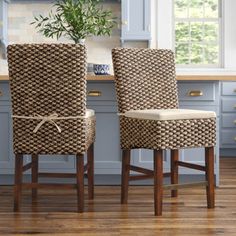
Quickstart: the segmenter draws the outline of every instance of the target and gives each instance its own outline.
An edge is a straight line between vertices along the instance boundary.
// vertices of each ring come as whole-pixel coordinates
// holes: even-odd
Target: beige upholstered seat
[[[191,119],[198,119],[211,118],[215,118],[216,116],[215,112],[209,111],[196,110],[184,109],[146,109],[144,110],[131,110],[124,113],[124,116],[127,117],[140,119],[157,120],[172,120]]]
[[[15,173],[15,202],[14,207],[15,211],[19,211],[19,202],[21,190],[25,185],[32,188],[32,197],[36,200],[37,190],[38,187],[44,187],[44,184],[38,184],[38,174],[41,177],[74,177],[78,180],[76,185],[71,185],[72,188],[77,188],[78,198],[78,211],[82,213],[84,205],[84,172],[88,171],[89,198],[93,199],[93,144],[95,140],[95,115],[93,110],[86,109],[86,66],[87,56],[86,49],[83,45],[67,44],[25,44],[21,45],[10,45],[8,48],[8,58],[13,114],[13,126],[14,152],[16,156]],[[38,156],[44,154],[76,155],[76,163],[77,174],[38,173]],[[28,184],[22,183],[22,172],[32,168],[32,183]],[[32,162],[23,167],[23,154],[32,155]],[[88,151],[88,163],[84,168],[84,154]]]
[[[122,164],[122,180],[121,203],[127,203],[128,195],[128,184],[129,180],[136,180],[154,177],[154,195],[155,215],[162,215],[163,175],[163,150],[171,149],[171,172],[164,175],[170,175],[172,186],[167,187],[172,190],[172,197],[177,196],[178,180],[178,166],[186,167],[199,170],[206,172],[206,181],[200,184],[207,186],[207,200],[208,208],[214,208],[214,148],[216,141],[216,117],[214,112],[209,111],[187,110],[178,108],[178,101],[177,84],[175,76],[175,69],[174,56],[173,52],[169,50],[117,48],[112,51],[117,96],[120,119],[120,140],[123,151]],[[130,162],[131,149],[137,148],[154,149],[154,171],[131,165]],[[205,147],[205,154],[206,166],[202,166],[183,162],[178,160],[178,150],[182,148],[193,148],[195,147]],[[130,170],[142,173],[144,176],[130,176]]]

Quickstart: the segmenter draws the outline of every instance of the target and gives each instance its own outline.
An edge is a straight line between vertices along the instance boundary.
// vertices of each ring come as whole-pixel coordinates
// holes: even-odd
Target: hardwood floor
[[[178,198],[170,199],[171,191],[164,191],[163,217],[155,217],[153,210],[153,190],[152,186],[130,186],[128,205],[124,206],[120,205],[120,187],[116,186],[95,186],[95,199],[90,202],[86,193],[85,200],[85,212],[81,214],[76,213],[77,207],[77,203],[76,192],[71,190],[39,190],[38,201],[31,204],[31,195],[29,191],[24,191],[22,199],[21,213],[13,213],[13,188],[10,186],[0,186],[0,235],[27,235],[34,234],[47,236],[48,235],[139,235],[161,235],[182,236],[217,235],[236,236],[236,159],[221,159],[221,180],[220,187],[216,191],[216,209],[207,209],[206,202],[205,188],[183,189],[179,190],[179,194]]]

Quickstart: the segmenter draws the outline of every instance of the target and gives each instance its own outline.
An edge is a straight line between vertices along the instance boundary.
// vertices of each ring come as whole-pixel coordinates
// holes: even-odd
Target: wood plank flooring
[[[151,235],[192,236],[215,235],[236,236],[236,159],[221,159],[221,180],[220,187],[216,191],[216,207],[213,211],[206,208],[206,202],[205,189],[199,187],[192,189],[180,189],[178,198],[170,199],[170,191],[164,191],[163,217],[155,217],[153,210],[153,190],[152,186],[134,186],[130,187],[128,206],[120,206],[120,187],[116,186],[95,186],[95,200],[89,202],[86,192],[85,201],[85,212],[81,214],[76,213],[76,192],[71,190],[39,190],[39,194],[37,202],[31,203],[30,192],[25,191],[23,195],[21,213],[13,213],[13,188],[10,186],[0,186],[0,235],[28,235],[33,234],[46,236],[53,235],[74,235],[135,235],[142,236]]]

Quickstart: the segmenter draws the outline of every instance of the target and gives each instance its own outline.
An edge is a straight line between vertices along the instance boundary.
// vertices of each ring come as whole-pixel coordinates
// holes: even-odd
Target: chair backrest
[[[20,116],[32,116],[35,114],[42,116],[48,116],[55,113],[60,117],[77,116],[84,116],[86,112],[86,66],[87,56],[86,49],[83,45],[69,44],[20,44],[8,46],[8,59],[13,115]],[[67,153],[66,149],[61,151],[59,145],[68,141],[66,137],[71,134],[72,136],[76,134],[72,129],[77,129],[78,120],[55,121],[62,124],[64,130],[63,134],[58,134],[57,130],[49,122],[41,127],[37,134],[33,134],[32,129],[41,121],[30,121],[22,119],[14,119],[13,125],[14,131],[14,140],[15,152],[31,152],[33,147],[35,152],[41,153],[54,152]],[[20,138],[24,140],[26,139],[25,144],[30,148],[24,150],[22,142]],[[48,141],[55,144],[51,145],[51,149],[45,146]],[[31,150],[27,141],[32,143]],[[68,147],[71,144],[67,143]]]
[[[175,68],[174,55],[171,50],[157,49],[145,49],[123,48],[116,48],[112,50],[112,54],[118,103],[120,113],[123,113],[129,110],[154,109],[161,109],[178,108],[177,82],[175,75]]]

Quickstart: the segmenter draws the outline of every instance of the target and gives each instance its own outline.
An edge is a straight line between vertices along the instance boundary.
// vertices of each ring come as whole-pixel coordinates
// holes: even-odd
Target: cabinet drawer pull
[[[236,142],[236,137],[234,137],[234,141]]]
[[[199,90],[193,90],[188,92],[188,96],[195,97],[199,96],[203,96],[203,92]]]
[[[3,94],[1,90],[0,93],[0,97],[4,95]]]
[[[233,122],[236,126],[236,120],[235,120]]]
[[[232,90],[236,93],[236,89]]]
[[[97,90],[92,90],[88,92],[87,95],[93,97],[98,97],[102,95],[102,92]]]

